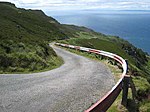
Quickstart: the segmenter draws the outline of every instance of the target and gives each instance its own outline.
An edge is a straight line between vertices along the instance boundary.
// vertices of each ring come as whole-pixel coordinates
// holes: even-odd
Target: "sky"
[[[1,1],[6,1],[10,2],[15,3],[17,7],[25,8],[30,9],[40,9],[45,11],[50,10],[88,10],[96,9],[109,10],[150,10],[150,0],[0,0]]]

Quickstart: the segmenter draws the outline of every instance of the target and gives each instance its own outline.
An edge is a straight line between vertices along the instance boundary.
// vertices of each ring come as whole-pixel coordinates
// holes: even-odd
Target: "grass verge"
[[[32,70],[29,68],[30,69],[17,68],[15,69],[16,68],[11,68],[12,71],[5,72],[4,73],[1,69],[0,74],[24,74],[35,73],[44,72],[57,68],[61,66],[64,62],[62,58],[58,56],[59,57],[51,57],[51,59],[47,60],[47,62],[49,66],[45,67],[46,68],[41,68],[36,70]],[[16,69],[17,69],[17,71],[15,71]],[[19,71],[18,72],[19,69],[21,70]]]

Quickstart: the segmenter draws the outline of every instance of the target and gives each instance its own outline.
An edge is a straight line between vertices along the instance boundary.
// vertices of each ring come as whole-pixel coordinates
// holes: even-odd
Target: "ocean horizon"
[[[84,26],[94,30],[95,31],[108,35],[111,35],[118,36],[124,39],[129,41],[129,42],[145,52],[147,52],[149,55],[150,53],[150,12],[148,9],[147,11],[141,10],[135,10],[137,11],[130,10],[116,11],[111,11],[89,10],[84,10],[80,11],[63,11],[59,12],[52,11],[46,12],[47,15],[53,17],[61,23],[64,24],[71,24],[80,26]]]

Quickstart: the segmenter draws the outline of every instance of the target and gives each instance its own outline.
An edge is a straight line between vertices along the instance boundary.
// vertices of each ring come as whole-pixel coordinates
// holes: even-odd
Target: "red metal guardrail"
[[[112,104],[120,93],[123,87],[123,81],[125,77],[127,72],[128,66],[125,60],[121,57],[115,54],[108,52],[100,50],[89,48],[77,46],[69,45],[68,44],[54,43],[57,45],[70,48],[75,49],[82,51],[89,52],[89,53],[93,53],[104,56],[111,58],[115,60],[121,64],[123,69],[123,72],[121,77],[115,85],[109,92],[93,105],[88,109],[84,111],[86,112],[104,112],[108,110],[108,109]]]

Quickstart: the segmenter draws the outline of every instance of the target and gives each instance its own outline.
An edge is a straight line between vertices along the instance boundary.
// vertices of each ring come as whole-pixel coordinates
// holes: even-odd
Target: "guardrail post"
[[[127,104],[128,94],[129,82],[130,76],[129,75],[125,75],[124,79],[123,80],[123,89],[122,96],[122,100],[121,104],[125,106],[126,108]]]
[[[122,95],[122,100],[121,104],[125,106],[126,107],[127,106],[128,94],[128,90],[129,86],[130,76],[129,75],[125,75],[123,81],[123,88],[122,86],[123,90]],[[125,60],[127,65],[127,70],[126,68],[127,71],[125,72],[128,72],[128,64],[127,60]]]

